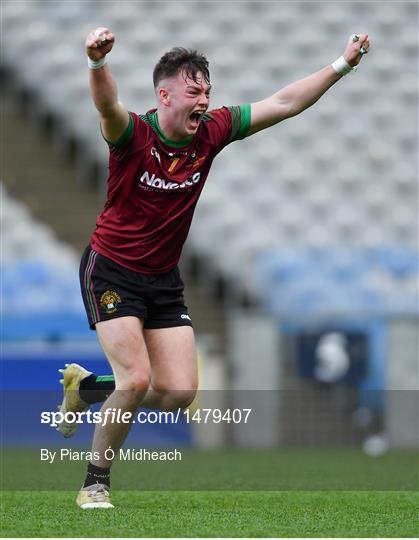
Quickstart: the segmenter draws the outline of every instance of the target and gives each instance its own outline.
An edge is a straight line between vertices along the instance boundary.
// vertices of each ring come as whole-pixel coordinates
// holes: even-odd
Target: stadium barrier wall
[[[241,446],[254,447],[271,447],[281,445],[351,445],[364,446],[369,436],[378,434],[384,441],[384,448],[418,450],[419,401],[418,380],[418,319],[328,320],[307,322],[297,321],[279,321],[256,312],[249,313],[237,311],[230,315],[229,333],[231,388],[263,391],[263,401],[259,392],[233,393],[236,399],[246,399],[248,407],[252,399],[258,401],[252,404],[260,417],[255,430],[250,431],[243,425],[233,426],[233,442]],[[301,337],[329,334],[340,332],[346,337],[350,364],[340,380],[329,383],[317,380],[307,369],[316,359],[308,357],[311,352],[301,348]],[[306,357],[300,358],[302,351]]]

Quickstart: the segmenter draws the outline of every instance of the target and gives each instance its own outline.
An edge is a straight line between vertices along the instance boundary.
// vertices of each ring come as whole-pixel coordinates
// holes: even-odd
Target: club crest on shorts
[[[111,314],[117,311],[117,306],[122,300],[119,294],[114,291],[109,290],[102,294],[100,301],[101,306],[105,310],[107,314]]]

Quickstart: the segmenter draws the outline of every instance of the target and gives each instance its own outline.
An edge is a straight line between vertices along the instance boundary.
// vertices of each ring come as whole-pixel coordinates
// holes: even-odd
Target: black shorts
[[[127,316],[134,316],[144,319],[144,329],[154,329],[192,325],[183,297],[184,284],[180,276],[178,267],[167,273],[152,275],[141,274],[130,270],[101,255],[88,246],[82,256],[80,267],[80,280],[82,295],[89,322],[90,328],[94,331],[96,322]]]

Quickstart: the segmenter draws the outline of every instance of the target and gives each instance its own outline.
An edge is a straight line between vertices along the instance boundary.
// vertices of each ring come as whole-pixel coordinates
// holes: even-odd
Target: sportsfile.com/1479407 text
[[[186,409],[178,409],[175,411],[164,411],[142,410],[134,414],[130,412],[123,412],[119,409],[113,408],[109,408],[102,411],[93,411],[89,410],[81,412],[70,412],[63,413],[59,411],[43,411],[41,414],[41,424],[46,424],[52,427],[56,427],[62,422],[82,424],[99,424],[103,426],[114,423],[165,424],[175,424],[183,421],[189,424],[210,424],[229,423],[238,424],[242,423],[247,424],[250,416],[252,412],[252,408],[228,408],[224,409],[216,408],[199,408],[194,410]]]

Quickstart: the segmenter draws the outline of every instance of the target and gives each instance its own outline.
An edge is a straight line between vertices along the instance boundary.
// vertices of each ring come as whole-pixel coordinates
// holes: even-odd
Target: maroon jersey
[[[109,171],[107,200],[103,211],[97,219],[95,229],[90,242],[93,249],[113,261],[131,270],[147,274],[167,273],[177,265],[190,227],[194,211],[214,158],[228,143],[245,137],[250,127],[250,104],[238,107],[220,108],[205,114],[196,134],[180,143],[167,140],[159,127],[156,110],[151,110],[145,116],[130,112],[129,126],[116,144],[110,145]]]

